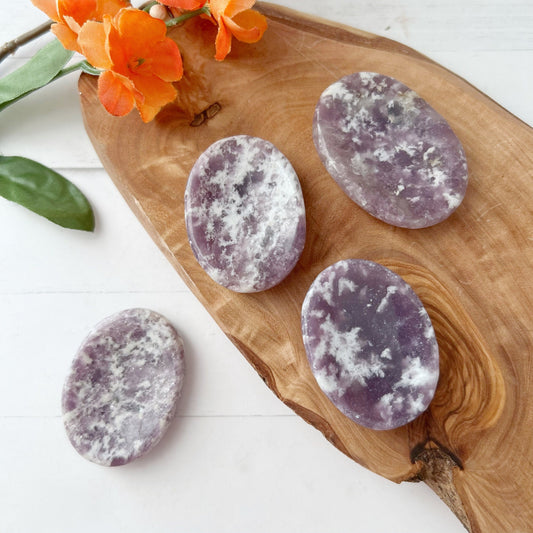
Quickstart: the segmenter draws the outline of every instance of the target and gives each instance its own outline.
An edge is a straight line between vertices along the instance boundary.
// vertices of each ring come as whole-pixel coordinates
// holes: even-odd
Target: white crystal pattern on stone
[[[308,290],[302,309],[302,330],[304,344],[312,371],[320,387],[341,412],[361,425],[374,429],[391,429],[408,423],[426,410],[435,392],[439,374],[438,346],[430,319],[423,305],[412,289],[401,277],[379,264],[363,260],[342,260],[322,271]]]
[[[464,197],[468,181],[466,157],[460,142],[444,118],[412,90],[395,79],[377,73],[359,72],[345,77],[334,83],[323,92],[316,107],[313,124],[313,138],[320,157],[327,170],[348,196],[370,214],[392,225],[409,228],[423,228],[439,223],[457,209]]]
[[[64,422],[68,437],[76,450],[89,461],[105,466],[116,466],[125,464],[145,454],[157,444],[170,424],[184,382],[184,355],[182,339],[164,317],[148,309],[129,309],[107,318],[97,325],[82,344],[73,362],[63,390],[62,404]]]
[[[269,289],[283,280],[295,266],[304,246],[306,226],[304,202],[298,177],[287,158],[269,142],[255,137],[241,135],[220,140],[209,147],[199,158],[191,170],[185,193],[185,219],[190,244],[194,254],[201,266],[214,281],[234,291],[246,293]]]

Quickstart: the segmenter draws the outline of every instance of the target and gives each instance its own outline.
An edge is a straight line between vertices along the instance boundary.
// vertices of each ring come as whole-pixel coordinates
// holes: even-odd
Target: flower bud
[[[156,4],[150,8],[149,13],[153,18],[159,19],[165,21],[168,17],[168,12],[166,7],[160,4]]]

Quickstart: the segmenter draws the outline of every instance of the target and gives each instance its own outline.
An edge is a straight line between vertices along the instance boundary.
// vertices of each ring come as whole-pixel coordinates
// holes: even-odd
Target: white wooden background
[[[98,226],[93,235],[62,229],[12,203],[0,198],[0,532],[165,532],[328,533],[339,532],[452,533],[464,530],[444,504],[423,484],[396,485],[369,472],[342,455],[317,432],[276,399],[191,294],[138,223],[106,175],[83,129],[79,108],[75,74],[0,113],[0,154],[31,157],[62,172],[83,190],[94,206]],[[70,361],[89,328],[111,313],[134,306],[149,307],[167,316],[185,338],[188,376],[176,419],[161,444],[149,455],[125,467],[110,469],[93,465],[76,454],[64,434],[60,412],[60,392]],[[533,2],[529,0],[354,0],[284,0],[281,4],[401,41],[440,62],[468,80],[526,122],[533,126]],[[13,38],[46,19],[28,0],[1,0],[0,43]],[[0,76],[23,63],[36,48],[30,45],[0,65]]]

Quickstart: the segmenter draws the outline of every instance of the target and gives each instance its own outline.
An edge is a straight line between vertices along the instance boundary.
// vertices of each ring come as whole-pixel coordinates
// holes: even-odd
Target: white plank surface
[[[0,113],[0,154],[32,157],[63,172],[85,192],[96,210],[97,228],[93,235],[61,229],[16,205],[0,199],[0,467],[0,532],[7,532],[210,532],[334,532],[338,531],[448,533],[463,531],[462,526],[425,484],[392,484],[347,459],[314,430],[279,402],[220,331],[147,236],[107,177],[84,132],[80,114],[75,76],[70,76]],[[74,352],[92,324],[115,311],[136,306],[148,307],[165,314],[183,335],[187,351],[188,379],[175,422],[160,446],[148,456],[128,466],[112,469],[97,467],[77,456],[63,432],[60,414],[61,387]],[[330,2],[286,0],[278,3],[404,42],[458,73],[529,124],[533,124],[533,3],[529,0],[388,0],[364,1],[334,0]],[[0,1],[5,23],[0,26],[0,42],[10,40],[46,18],[28,2]],[[31,44],[0,65],[0,76],[21,64],[36,48]]]

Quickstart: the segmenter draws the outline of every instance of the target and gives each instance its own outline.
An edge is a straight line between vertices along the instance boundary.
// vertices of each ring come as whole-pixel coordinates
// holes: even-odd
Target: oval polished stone
[[[369,260],[341,260],[322,271],[312,284],[304,300],[302,311],[302,325],[303,339],[311,369],[320,387],[340,411],[355,422],[369,428],[381,430],[392,429],[408,423],[425,411],[434,395],[439,375],[439,359],[437,342],[430,319],[420,300],[409,285],[399,276],[383,266]]]
[[[286,157],[267,140],[241,135],[220,140],[209,147],[199,158],[191,170],[185,193],[185,218],[188,236],[193,253],[204,270],[214,281],[236,292],[249,293],[269,289],[283,280],[292,270],[300,256],[305,242],[306,223],[304,202],[298,177]]]
[[[74,359],[63,390],[62,402],[64,422],[68,437],[76,450],[89,461],[105,466],[114,466],[126,464],[148,452],[159,442],[171,422],[184,380],[184,354],[182,340],[170,323],[162,316],[147,309],[128,309],[105,319],[96,326],[81,345]]]
[[[444,118],[412,90],[397,80],[377,73],[359,72],[340,79],[323,92],[316,107],[313,125],[313,138],[320,157],[328,172],[351,199],[373,216],[392,225],[409,228],[423,228],[442,222],[461,204],[466,191],[468,178],[466,158],[460,142]]]

